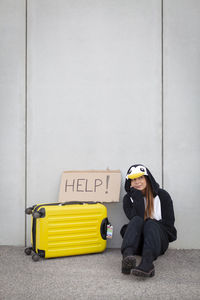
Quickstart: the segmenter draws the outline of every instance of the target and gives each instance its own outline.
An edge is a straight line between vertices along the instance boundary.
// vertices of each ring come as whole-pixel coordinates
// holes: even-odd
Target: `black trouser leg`
[[[143,242],[142,259],[139,265],[133,269],[133,274],[137,276],[150,277],[154,276],[155,272],[155,270],[153,262],[157,257],[165,252],[168,247],[169,242],[168,239],[167,235],[163,230],[160,224],[156,221],[151,219],[147,219],[144,223],[143,230]]]
[[[138,216],[134,216],[130,221],[127,227],[126,231],[124,235],[122,244],[121,249],[123,256],[131,255],[135,254],[139,254],[142,242],[142,235],[144,223],[144,220],[140,217]]]
[[[135,268],[136,263],[136,259],[133,255],[138,253],[140,250],[142,243],[142,238],[143,226],[144,220],[137,216],[133,218],[132,218],[127,227],[124,235],[122,244],[121,251],[123,255],[122,266],[122,273],[125,274],[130,274],[131,270],[131,269]]]
[[[149,219],[144,222],[143,235],[143,239],[144,237],[142,256],[147,256],[151,253],[153,260],[157,258],[158,256],[162,254],[167,250],[169,243],[167,235],[156,221],[151,219]]]

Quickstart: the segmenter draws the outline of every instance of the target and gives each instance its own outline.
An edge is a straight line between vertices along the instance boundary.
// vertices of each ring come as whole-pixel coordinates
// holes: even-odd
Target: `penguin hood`
[[[154,178],[149,170],[144,165],[140,164],[137,164],[133,165],[128,169],[125,182],[125,189],[127,193],[130,192],[130,187],[132,178],[133,179],[138,178],[142,176],[146,176],[149,178],[150,184],[151,184],[154,197],[158,194],[159,186],[159,185]]]

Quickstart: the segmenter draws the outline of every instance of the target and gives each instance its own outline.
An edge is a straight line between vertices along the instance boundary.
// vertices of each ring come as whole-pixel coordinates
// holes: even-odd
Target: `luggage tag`
[[[106,238],[112,239],[113,233],[113,226],[109,224],[107,226],[107,233]]]

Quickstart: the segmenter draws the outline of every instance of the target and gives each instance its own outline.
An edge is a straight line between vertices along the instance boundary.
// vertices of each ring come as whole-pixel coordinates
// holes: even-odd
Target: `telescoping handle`
[[[73,201],[68,201],[70,202],[65,202],[58,204],[62,206],[67,205],[73,205],[80,204],[78,205],[89,204],[95,204],[99,202],[88,201],[88,202]]]

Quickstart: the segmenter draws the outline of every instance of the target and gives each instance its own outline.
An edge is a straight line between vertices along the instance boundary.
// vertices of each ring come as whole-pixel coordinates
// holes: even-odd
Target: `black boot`
[[[136,275],[134,276],[147,277],[153,277],[155,274],[155,268],[153,262],[153,257],[151,253],[149,254],[145,254],[147,255],[142,256],[142,259],[139,265],[132,270],[132,274]]]
[[[134,268],[135,268],[136,264],[136,259],[133,255],[131,250],[127,249],[128,250],[125,250],[123,254],[122,267],[122,273],[125,274],[130,274],[131,270]]]

